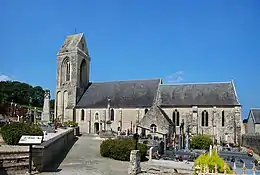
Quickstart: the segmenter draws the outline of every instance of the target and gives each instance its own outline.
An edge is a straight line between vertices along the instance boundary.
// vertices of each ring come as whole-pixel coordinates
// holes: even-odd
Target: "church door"
[[[94,123],[94,132],[96,135],[99,131],[99,123],[95,122],[97,123]]]

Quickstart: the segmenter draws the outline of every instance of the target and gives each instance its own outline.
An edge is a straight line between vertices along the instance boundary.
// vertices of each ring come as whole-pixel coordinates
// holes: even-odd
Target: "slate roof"
[[[260,108],[252,108],[251,110],[252,116],[253,114],[254,121],[256,124],[260,124]]]
[[[152,106],[156,97],[158,88],[161,81],[160,79],[152,79],[148,80],[144,80],[122,81],[107,82],[97,83],[91,83],[90,85],[77,104],[76,108],[107,108],[108,100],[109,98],[111,101],[110,103],[112,108],[129,108],[148,107]]]
[[[236,105],[240,105],[237,97],[234,85],[233,82],[216,83],[190,84],[186,84],[164,85],[160,85],[159,87],[160,105],[164,107],[171,106],[204,106],[202,105],[209,106],[207,105],[212,106],[211,105],[215,106]]]
[[[76,49],[78,45],[78,44],[83,36],[85,34],[81,33],[78,33],[80,34],[76,34],[67,36],[63,44],[58,53],[60,53],[72,51]]]

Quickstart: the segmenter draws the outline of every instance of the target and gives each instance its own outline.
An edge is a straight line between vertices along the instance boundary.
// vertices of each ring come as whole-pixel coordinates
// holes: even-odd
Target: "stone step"
[[[2,169],[3,167],[6,171],[8,168],[18,168],[18,169],[22,168],[23,170],[23,167],[28,167],[29,165],[29,160],[25,160],[27,161],[19,162],[10,162],[6,163],[4,162],[1,167]]]
[[[25,159],[29,159],[29,155],[27,154],[11,154],[9,155],[1,155],[0,157],[0,161],[13,160]]]

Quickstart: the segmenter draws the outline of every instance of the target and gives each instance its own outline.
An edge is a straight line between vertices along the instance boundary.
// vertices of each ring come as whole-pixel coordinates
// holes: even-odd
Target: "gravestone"
[[[141,173],[140,158],[140,154],[139,150],[132,150],[130,154],[130,162],[128,170],[128,174],[131,175],[136,175],[140,173]]]
[[[45,90],[44,98],[43,113],[42,111],[41,121],[45,123],[51,122],[50,121],[50,116],[51,118],[50,113],[50,92],[49,90]]]

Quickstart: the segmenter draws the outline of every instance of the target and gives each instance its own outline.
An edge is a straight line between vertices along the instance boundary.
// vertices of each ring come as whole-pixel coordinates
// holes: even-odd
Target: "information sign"
[[[30,145],[41,144],[42,142],[42,140],[43,136],[30,136],[24,135],[26,136],[22,136],[19,141],[19,144],[25,144]]]

